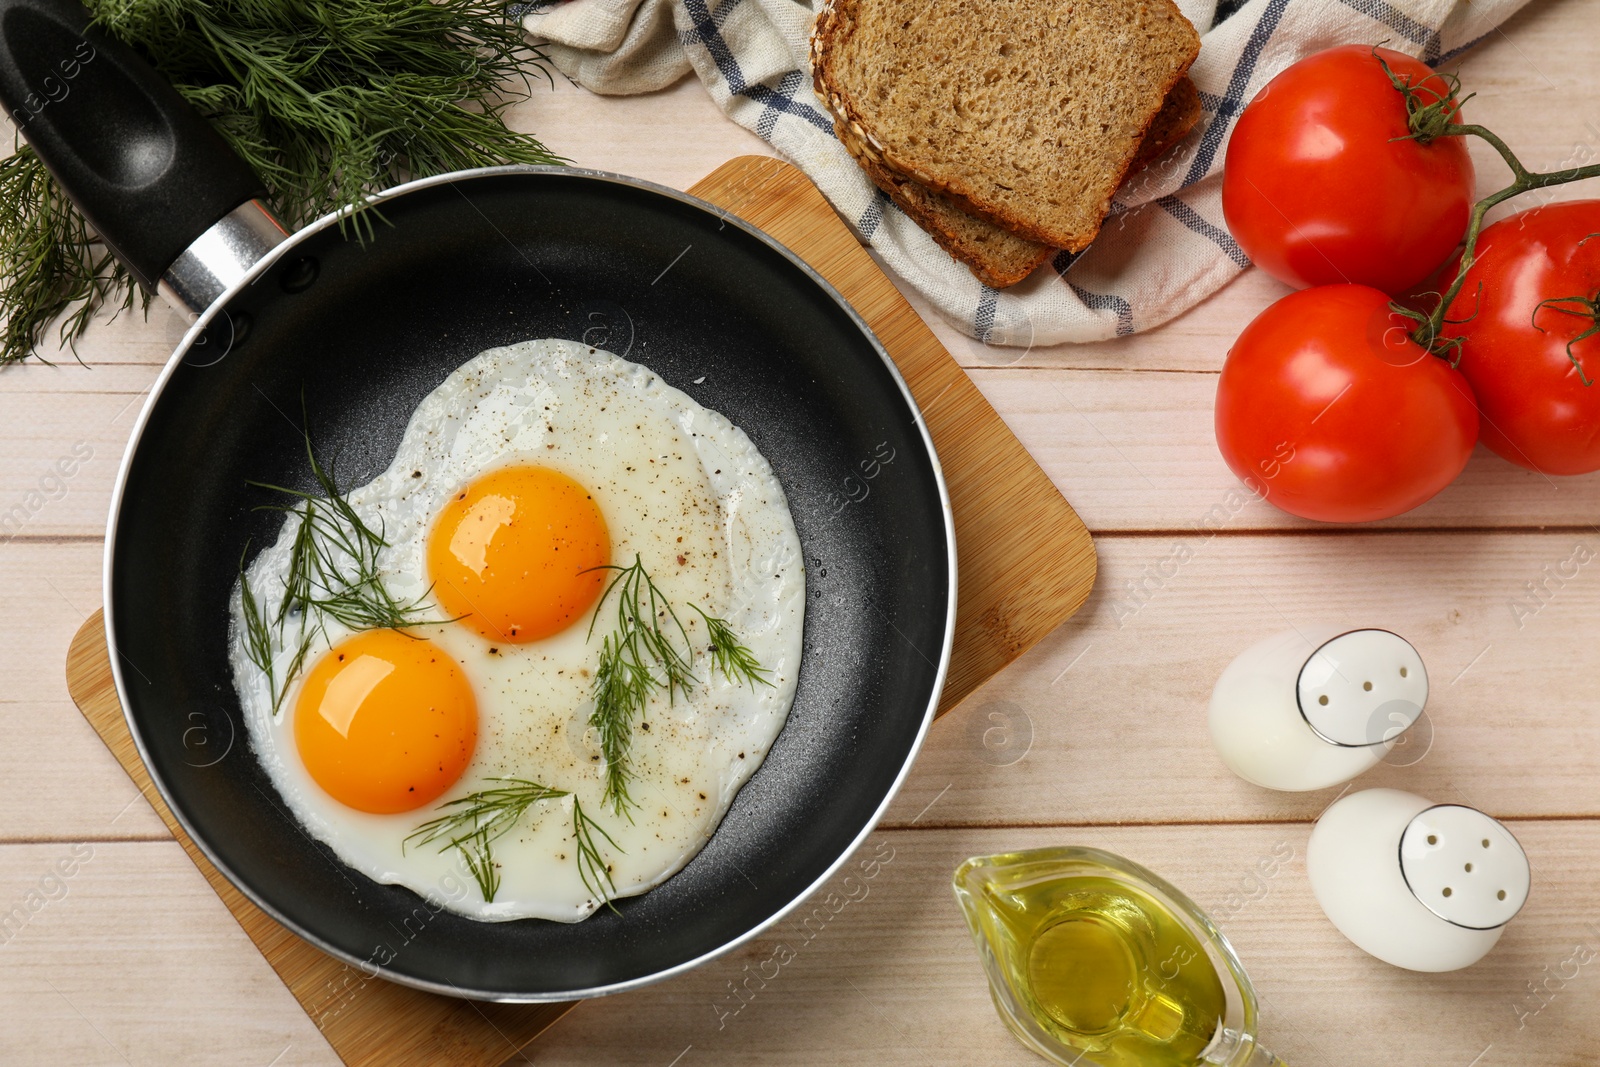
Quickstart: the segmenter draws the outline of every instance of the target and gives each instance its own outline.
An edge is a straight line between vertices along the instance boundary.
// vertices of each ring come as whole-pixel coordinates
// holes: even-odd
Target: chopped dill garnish
[[[290,684],[301,670],[317,635],[326,639],[326,620],[331,619],[354,631],[389,628],[399,630],[446,621],[424,616],[427,593],[409,601],[395,597],[381,580],[379,553],[388,546],[381,529],[374,530],[339,491],[333,473],[318,462],[308,430],[305,439],[306,453],[321,495],[251,480],[249,484],[289,496],[296,503],[264,505],[260,509],[283,512],[290,522],[298,522],[291,545],[283,592],[274,613],[261,604],[246,578],[242,557],[240,577],[245,626],[245,646],[250,659],[267,674],[273,693],[273,714],[277,715]],[[288,638],[290,622],[299,622],[292,659],[281,680],[271,667],[274,628],[280,645]]]
[[[653,692],[665,689],[670,703],[696,681],[690,669],[694,646],[677,614],[643,567],[639,555],[628,568],[610,564],[605,568],[617,572],[597,602],[588,633],[593,634],[606,601],[616,592],[616,630],[604,638],[593,684],[594,709],[588,721],[597,734],[605,764],[606,786],[603,798],[621,816],[635,803],[629,792],[628,756],[634,723],[643,712]],[[691,605],[707,623],[713,669],[731,679],[766,683],[765,670],[746,647],[738,643],[725,621],[708,615],[696,605]]]
[[[474,792],[440,806],[440,810],[458,809],[424,823],[404,839],[403,846],[439,843],[439,851],[457,848],[487,902],[493,902],[501,881],[492,853],[491,843],[511,830],[515,824],[534,803],[571,796],[569,792],[522,779],[501,777],[488,779],[502,784],[498,787]],[[605,905],[610,906],[616,889],[595,837],[596,833],[614,848],[619,848],[609,834],[585,815],[578,800],[574,797],[573,833],[580,877],[586,889]]]

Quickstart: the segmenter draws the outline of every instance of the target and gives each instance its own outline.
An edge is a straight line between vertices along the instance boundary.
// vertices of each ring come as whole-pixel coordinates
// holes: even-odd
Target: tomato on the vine
[[[1576,340],[1595,325],[1595,302],[1600,293],[1600,200],[1582,200],[1534,208],[1499,221],[1481,231],[1472,265],[1449,313],[1444,335],[1463,338],[1458,367],[1472,385],[1481,407],[1483,443],[1509,461],[1546,474],[1580,474],[1600,469],[1600,334]]]
[[[1242,113],[1230,137],[1224,166],[1223,207],[1228,227],[1244,252],[1269,274],[1295,287],[1344,283],[1365,284],[1395,295],[1422,280],[1450,255],[1465,232],[1474,191],[1474,169],[1461,136],[1437,137],[1426,145],[1410,138],[1405,96],[1393,86],[1378,57],[1400,78],[1427,92],[1448,93],[1447,82],[1420,61],[1391,50],[1353,44],[1316,53],[1285,69],[1264,87]]]
[[[1477,437],[1478,419],[1472,390],[1460,373],[1413,341],[1407,331],[1415,324],[1391,311],[1387,295],[1367,286],[1335,284],[1292,293],[1267,308],[1247,326],[1229,352],[1219,380],[1215,412],[1216,439],[1227,464],[1249,489],[1283,510],[1307,518],[1338,523],[1385,519],[1418,506],[1448,485],[1465,466]]]

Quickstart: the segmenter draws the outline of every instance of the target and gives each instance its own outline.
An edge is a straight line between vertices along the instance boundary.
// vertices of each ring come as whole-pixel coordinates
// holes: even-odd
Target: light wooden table
[[[1600,477],[1548,481],[1479,450],[1459,483],[1418,511],[1372,530],[1313,527],[1238,496],[1209,429],[1216,374],[1233,335],[1283,288],[1253,271],[1166,328],[1104,345],[1029,351],[987,349],[935,321],[935,328],[1097,535],[1101,582],[1082,613],[937,725],[898,802],[865,848],[884,862],[819,932],[789,919],[748,948],[666,984],[580,1006],[531,1049],[526,1061],[541,1064],[1036,1063],[999,1025],[947,882],[952,867],[969,854],[1062,842],[1108,847],[1162,872],[1220,918],[1263,994],[1266,1042],[1297,1067],[1591,1066],[1600,1025],[1600,563],[1566,580],[1547,578],[1581,546],[1600,553]],[[334,1064],[330,1050],[67,700],[61,664],[70,635],[99,602],[102,536],[110,484],[138,405],[182,327],[162,308],[96,328],[83,360],[0,369],[0,514],[21,503],[30,515],[0,551],[0,908],[39,905],[21,929],[0,929],[0,1059],[9,1064]],[[1485,962],[1450,976],[1411,975],[1361,954],[1326,923],[1309,892],[1302,862],[1311,822],[1337,793],[1272,794],[1233,780],[1208,747],[1203,714],[1211,683],[1230,657],[1263,635],[1319,620],[1393,627],[1417,643],[1432,674],[1431,747],[1414,766],[1383,766],[1360,781],[1472,804],[1507,820],[1531,856],[1535,881],[1530,903]],[[1463,63],[1476,119],[1506,134],[1532,164],[1549,168],[1600,149],[1600,77],[1594,72],[1596,0],[1538,0]],[[514,119],[578,162],[684,187],[730,157],[766,146],[719,114],[693,79],[649,98],[601,99],[559,82],[517,109]],[[748,979],[782,942],[796,953],[775,979]],[[1504,173],[1473,145],[1488,188]],[[59,458],[77,456],[70,478],[51,474]],[[1270,878],[1256,872],[1272,856],[1290,856]]]

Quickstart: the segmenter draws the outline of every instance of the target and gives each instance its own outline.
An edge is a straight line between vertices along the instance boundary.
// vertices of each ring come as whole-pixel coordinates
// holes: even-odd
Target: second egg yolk
[[[443,609],[494,642],[522,643],[542,639],[563,630],[586,612],[601,594],[610,558],[610,540],[605,520],[591,494],[575,480],[550,468],[520,465],[492,471],[459,490],[438,514],[427,542],[427,564],[434,595]]]
[[[473,690],[458,665],[434,643],[390,630],[371,630],[344,639],[322,655],[307,676],[295,704],[294,737],[303,764],[319,786],[344,805],[369,813],[406,812],[435,800],[461,777],[475,749],[479,717]]]

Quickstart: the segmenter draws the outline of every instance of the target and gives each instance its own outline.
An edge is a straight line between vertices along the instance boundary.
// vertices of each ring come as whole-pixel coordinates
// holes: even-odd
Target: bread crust
[[[1186,137],[1198,124],[1203,112],[1203,106],[1195,83],[1185,73],[1170,91],[1161,110],[1148,127],[1124,179],[1153,162]]]
[[[999,290],[1021,282],[1056,251],[1048,246],[1027,240],[999,227],[993,227],[995,239],[1011,245],[1020,263],[996,256],[949,227],[906,186],[918,184],[855,152],[848,131],[841,130],[835,118],[836,133],[868,177],[943,248],[954,258],[962,263],[983,283]],[[921,190],[925,196],[940,196],[924,186]],[[993,225],[972,217],[984,225]]]
[[[1092,216],[1096,221],[1082,232],[1056,232],[1019,216],[1010,209],[973,198],[974,190],[954,180],[939,180],[883,144],[872,132],[855,107],[830,76],[835,52],[854,33],[860,0],[826,0],[816,19],[810,45],[814,89],[835,117],[836,127],[843,127],[859,150],[853,154],[893,173],[903,175],[940,194],[966,212],[1026,239],[1075,252],[1087,247],[1097,235],[1115,189],[1137,165],[1141,165],[1140,154],[1162,109],[1143,117],[1138,138],[1131,141],[1114,182],[1100,192]],[[1162,86],[1163,102],[1186,75],[1199,50],[1198,35],[1189,27],[1192,46]],[[1170,0],[1141,0],[1170,9],[1168,13],[1184,25],[1190,25]],[[1157,154],[1179,137],[1167,137]],[[1193,118],[1198,119],[1198,96],[1194,98]]]

